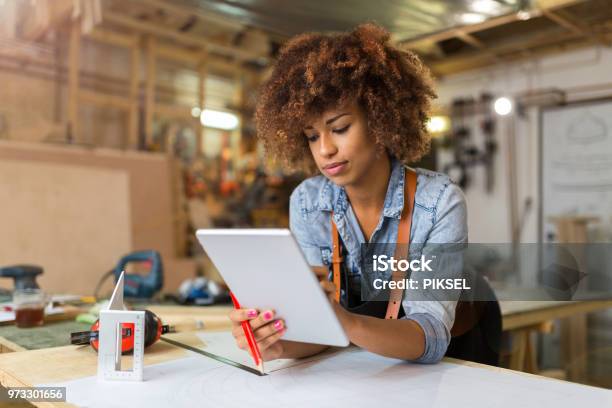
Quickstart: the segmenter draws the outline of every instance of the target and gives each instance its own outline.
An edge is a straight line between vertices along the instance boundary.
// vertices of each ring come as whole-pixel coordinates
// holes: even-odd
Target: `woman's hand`
[[[334,283],[328,280],[328,275],[329,271],[327,267],[323,266],[312,266],[311,268],[317,277],[321,286],[325,293],[328,297],[330,301],[334,301],[335,293],[335,287]]]
[[[329,271],[327,267],[321,266],[315,266],[311,268],[319,280],[321,287],[328,297],[335,313],[347,334],[350,334],[350,330],[355,322],[355,315],[349,312],[337,302],[335,300],[335,295],[336,289],[334,283],[328,280],[328,275]]]
[[[244,321],[248,321],[253,330],[255,341],[256,341],[263,360],[267,361],[281,358],[283,351],[283,344],[279,341],[286,330],[285,324],[283,320],[274,318],[275,314],[273,310],[267,310],[260,313],[255,309],[235,309],[230,312],[229,317],[232,322],[232,334],[239,348],[250,352],[247,340],[244,334],[241,323]]]

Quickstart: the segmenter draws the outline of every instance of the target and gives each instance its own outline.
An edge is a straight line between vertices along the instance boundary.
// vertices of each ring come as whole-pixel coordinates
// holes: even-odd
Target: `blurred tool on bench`
[[[139,267],[145,266],[149,269],[146,274],[131,272],[126,272],[125,277],[124,296],[128,298],[137,299],[152,299],[156,293],[160,291],[163,285],[163,268],[161,256],[156,250],[144,250],[131,253],[126,255],[121,258],[115,268],[107,272],[100,280],[94,291],[94,297],[99,298],[99,290],[109,276],[114,275],[116,282],[121,274],[129,264],[138,264]]]
[[[43,267],[32,265],[15,265],[12,266],[0,268],[0,277],[14,278],[14,289],[38,289],[39,287],[35,278],[43,273]]]

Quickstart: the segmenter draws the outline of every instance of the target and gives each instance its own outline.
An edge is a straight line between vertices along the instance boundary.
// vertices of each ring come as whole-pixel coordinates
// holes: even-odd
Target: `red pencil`
[[[252,355],[255,363],[260,372],[264,375],[264,370],[263,361],[259,349],[255,340],[253,331],[251,326],[248,321],[243,321],[241,324],[250,349]],[[230,290],[230,296],[233,303],[235,309],[241,309],[240,304],[234,295]]]

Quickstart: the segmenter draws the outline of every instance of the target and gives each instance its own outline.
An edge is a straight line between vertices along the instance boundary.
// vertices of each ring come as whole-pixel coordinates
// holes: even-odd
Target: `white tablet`
[[[196,234],[200,243],[243,308],[274,309],[277,316],[284,319],[287,329],[282,339],[335,346],[347,346],[349,341],[326,296],[289,229],[199,229]]]

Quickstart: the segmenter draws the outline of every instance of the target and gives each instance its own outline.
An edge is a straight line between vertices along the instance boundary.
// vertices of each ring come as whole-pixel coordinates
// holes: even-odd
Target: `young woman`
[[[423,252],[429,245],[467,242],[467,220],[465,200],[461,191],[445,175],[421,169],[412,170],[404,165],[422,157],[430,149],[425,124],[431,99],[435,97],[428,71],[414,54],[394,48],[389,42],[389,33],[374,24],[364,24],[349,33],[330,36],[317,34],[300,35],[289,41],[281,51],[271,76],[263,86],[256,114],[258,134],[264,143],[267,153],[293,167],[300,167],[320,174],[304,181],[293,192],[290,202],[290,227],[308,261],[320,275],[323,288],[330,294],[336,293],[337,285],[327,280],[334,262],[342,257],[344,282],[360,282],[363,266],[360,261],[364,243],[396,243],[404,225],[406,210],[413,200],[411,221],[407,228],[411,243],[419,243]],[[332,301],[333,307],[351,342],[365,349],[385,356],[425,363],[437,363],[444,355],[450,341],[450,330],[454,321],[456,300],[413,301],[406,295],[400,303],[399,319],[385,319],[385,311],[364,303],[355,308],[353,284],[346,283],[340,294],[340,303]],[[282,340],[286,323],[271,310],[258,310],[256,305],[230,313],[238,347],[249,350],[240,323],[249,319],[264,360],[305,357],[323,351],[324,346]],[[410,178],[416,179],[416,193],[408,198]],[[342,255],[334,251],[334,234],[338,234]]]

